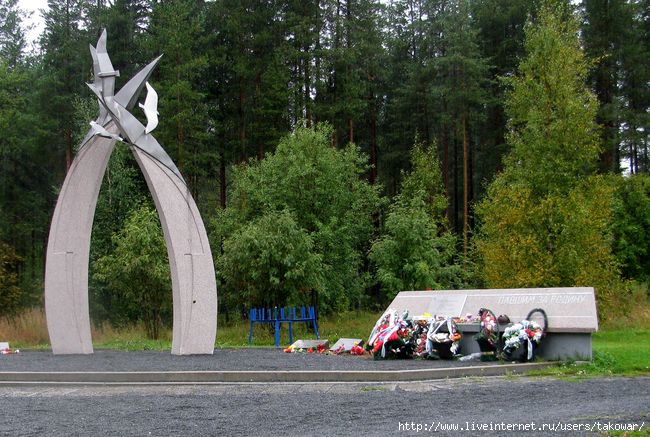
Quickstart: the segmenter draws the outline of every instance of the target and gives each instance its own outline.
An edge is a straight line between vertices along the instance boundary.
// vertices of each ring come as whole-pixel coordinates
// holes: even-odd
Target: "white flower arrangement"
[[[506,328],[503,335],[504,341],[505,341],[504,348],[513,349],[517,349],[522,344],[527,341],[535,342],[538,346],[540,342],[543,334],[542,328],[535,322],[525,320],[523,321],[512,325]]]

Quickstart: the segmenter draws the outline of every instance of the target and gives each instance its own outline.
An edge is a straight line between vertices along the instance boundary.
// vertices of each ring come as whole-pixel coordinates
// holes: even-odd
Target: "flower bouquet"
[[[479,331],[474,338],[477,342],[482,353],[481,358],[482,361],[492,360],[496,360],[496,354],[498,343],[498,323],[495,314],[490,310],[485,308],[481,308],[478,313],[478,315],[480,322],[480,327]]]
[[[524,362],[533,360],[535,356],[535,350],[539,345],[544,334],[544,331],[540,325],[535,322],[527,320],[524,320],[519,323],[514,324],[506,328],[503,335],[504,346],[503,347],[502,357],[506,360],[510,361],[514,360]]]
[[[452,318],[448,318],[445,320],[438,320],[430,324],[427,336],[426,349],[428,353],[428,358],[437,359],[451,359],[457,356],[460,350],[460,341],[462,336],[456,324]]]
[[[427,343],[427,337],[430,324],[431,320],[429,315],[429,318],[424,318],[414,319],[414,324],[413,339],[415,343],[414,357],[425,358],[430,354],[426,347]]]
[[[415,347],[413,340],[413,327],[411,322],[407,320],[408,312],[405,312],[402,317],[399,317],[396,311],[388,309],[376,323],[367,343],[366,347],[373,355],[375,359],[386,358],[411,358]]]

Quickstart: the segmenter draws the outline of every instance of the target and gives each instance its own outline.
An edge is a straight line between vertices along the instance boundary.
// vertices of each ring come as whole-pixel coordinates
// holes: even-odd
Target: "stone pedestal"
[[[196,205],[186,185],[168,168],[138,148],[133,146],[132,151],[144,175],[153,197],[160,218],[168,252],[172,279],[173,301],[173,331],[172,354],[213,354],[217,319],[217,294],[213,261],[207,235]]]
[[[115,144],[115,140],[98,137],[92,137],[79,151],[69,171],[62,187],[52,220],[47,250],[45,278],[45,307],[51,346],[54,354],[89,354],[93,352],[90,327],[88,297],[88,270],[91,233],[98,193],[108,161]]]

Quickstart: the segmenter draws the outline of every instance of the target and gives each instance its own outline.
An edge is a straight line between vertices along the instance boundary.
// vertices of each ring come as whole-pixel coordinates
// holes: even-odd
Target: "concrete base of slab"
[[[540,345],[536,351],[537,357],[547,360],[582,360],[591,361],[592,357],[592,332],[549,332],[542,340]],[[461,353],[465,355],[481,351],[474,337],[479,329],[478,324],[465,324],[459,325],[463,335],[461,342]],[[506,326],[500,326],[501,333]]]

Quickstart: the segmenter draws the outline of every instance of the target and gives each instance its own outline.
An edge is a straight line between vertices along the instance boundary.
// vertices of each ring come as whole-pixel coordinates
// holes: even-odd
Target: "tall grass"
[[[157,340],[148,339],[145,328],[141,323],[122,327],[116,327],[106,323],[91,326],[91,333],[94,347],[128,350],[171,350],[172,328],[164,328],[161,332],[161,338]],[[31,309],[16,317],[0,319],[0,341],[8,341],[13,348],[49,348],[49,338],[44,311],[40,309]],[[328,339],[332,344],[341,337],[366,339],[381,313],[365,312],[347,312],[321,318],[318,322],[319,334],[322,339]],[[216,347],[248,347],[249,322],[244,320],[220,322],[218,327]],[[253,334],[253,346],[274,346],[274,334],[272,325],[256,325]],[[316,339],[312,327],[304,323],[294,323],[293,340],[302,339]],[[289,345],[288,324],[281,324],[281,345]]]
[[[115,327],[107,323],[97,326],[91,324],[91,335],[95,348],[107,348],[137,350],[165,350],[171,348],[171,329],[161,329],[161,338],[157,340],[147,339],[146,330],[143,324],[137,324],[124,327]],[[45,314],[43,309],[32,308],[17,316],[0,318],[0,341],[9,342],[12,348],[26,348],[41,349],[50,347]]]
[[[5,341],[10,342],[10,347],[47,347],[49,344],[49,336],[47,330],[45,315],[42,309],[31,308],[17,316],[0,318],[0,341]]]
[[[610,314],[601,314],[602,328],[608,330],[628,329],[632,328],[641,329],[650,329],[650,292],[648,284],[631,281],[628,285],[627,291],[619,296],[618,310]]]

